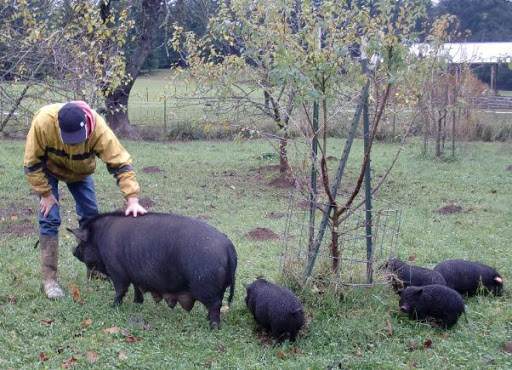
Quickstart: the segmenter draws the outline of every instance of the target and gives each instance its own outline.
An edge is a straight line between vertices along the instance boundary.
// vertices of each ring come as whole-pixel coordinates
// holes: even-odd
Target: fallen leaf
[[[119,333],[120,329],[119,327],[115,326],[114,327],[108,328],[103,330],[104,333],[107,334],[115,334]]]
[[[408,350],[410,351],[414,351],[416,348],[416,346],[414,342],[413,341],[409,341],[408,344]]]
[[[84,328],[86,328],[90,326],[91,324],[92,326],[93,320],[89,318],[87,319],[81,323],[81,327]]]
[[[66,368],[70,368],[74,366],[78,361],[74,356],[72,356],[62,362],[61,367]]]
[[[72,292],[73,300],[80,303],[83,303],[83,300],[81,296],[80,290],[78,286],[73,284],[70,284],[68,287],[70,292]]]
[[[127,360],[128,358],[128,356],[123,352],[121,350],[118,354],[118,359],[121,361]]]
[[[424,348],[427,349],[431,348],[433,344],[431,340],[427,339],[429,340],[426,340],[423,344]]]
[[[504,346],[505,351],[510,354],[512,354],[512,341],[508,341],[510,342],[507,342]]]
[[[388,333],[391,337],[393,334],[393,329],[391,321],[388,318],[387,320],[387,327]]]
[[[86,357],[89,364],[94,364],[98,359],[98,358],[97,354],[93,351],[88,351]]]
[[[8,296],[8,302],[12,304],[18,303],[17,302],[17,297],[12,295]]]
[[[415,261],[416,257],[417,257],[415,253],[411,254],[408,258],[408,261],[411,262]]]
[[[217,349],[218,353],[220,353],[225,352],[226,348],[224,345],[220,344],[218,344],[218,348]]]
[[[50,358],[43,353],[40,353],[38,357],[39,361],[48,361],[49,359]]]
[[[133,343],[139,341],[140,339],[136,337],[132,336],[126,336],[125,338],[126,342]]]
[[[150,324],[147,322],[145,322],[143,326],[143,330],[148,331],[150,330]]]
[[[295,347],[291,347],[290,350],[291,353],[297,355],[299,355],[303,353],[299,348]]]
[[[126,329],[122,329],[121,332],[122,335],[126,337],[131,335],[130,334],[128,330]]]
[[[53,320],[48,318],[45,318],[41,320],[41,323],[46,326],[51,326],[53,322]]]
[[[264,336],[260,338],[260,342],[262,346],[269,347],[271,347],[273,343],[271,338],[266,336]]]
[[[18,220],[18,216],[16,215],[11,215],[10,218],[11,221],[17,221]]]
[[[215,361],[215,359],[211,358],[213,359],[209,359],[205,364],[204,367],[205,369],[209,369],[212,368],[213,365]]]
[[[283,358],[287,357],[286,353],[280,350],[278,350],[277,353],[278,356],[282,358]]]

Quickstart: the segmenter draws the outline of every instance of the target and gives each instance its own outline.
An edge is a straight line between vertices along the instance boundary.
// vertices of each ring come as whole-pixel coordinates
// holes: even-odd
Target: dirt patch
[[[0,234],[11,234],[17,237],[27,236],[36,234],[36,227],[30,222],[24,222],[22,223],[9,223],[6,225],[0,225]]]
[[[284,213],[276,212],[272,212],[268,214],[267,213],[267,218],[272,219],[277,219],[285,217],[285,215]]]
[[[509,354],[512,355],[512,341],[508,341],[510,342],[507,342],[504,346],[505,351]]]
[[[149,208],[157,204],[148,197],[144,197],[140,199],[139,200],[139,204],[145,208]]]
[[[34,214],[34,210],[30,208],[26,208],[20,207],[14,204],[10,204],[7,208],[0,208],[0,219],[8,219],[19,218],[23,216],[27,216],[25,217],[31,216]]]
[[[462,207],[458,205],[453,204],[449,204],[436,210],[436,213],[445,215],[446,214],[455,214],[464,213],[464,211]]]
[[[165,172],[162,169],[157,166],[149,166],[142,169],[142,172],[147,173],[154,173]]]
[[[256,171],[260,172],[271,171],[279,171],[280,167],[280,165],[270,165],[268,166],[263,166],[256,169]]]
[[[261,241],[268,240],[274,240],[279,239],[279,237],[276,233],[271,230],[267,228],[261,227],[257,227],[246,234],[247,237],[253,240]]]
[[[210,215],[206,214],[202,213],[204,214],[198,214],[196,218],[200,220],[210,220],[212,217]]]
[[[270,186],[282,189],[294,188],[295,184],[293,179],[286,175],[282,175],[272,180],[269,184]]]

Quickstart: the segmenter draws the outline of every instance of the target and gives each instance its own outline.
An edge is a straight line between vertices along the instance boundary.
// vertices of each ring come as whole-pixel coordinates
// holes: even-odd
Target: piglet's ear
[[[77,228],[79,229],[72,229],[68,227],[66,229],[71,233],[79,240],[83,242],[87,242],[87,231],[83,229]]]

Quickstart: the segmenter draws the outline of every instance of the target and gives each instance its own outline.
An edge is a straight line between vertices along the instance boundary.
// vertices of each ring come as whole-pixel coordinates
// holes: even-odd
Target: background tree
[[[140,72],[145,61],[152,50],[157,26],[165,13],[164,12],[166,3],[158,0],[145,0],[141,2],[133,1],[130,8],[132,15],[135,19],[134,35],[131,37],[134,45],[134,50],[128,50],[125,57],[125,76],[119,84],[113,86],[104,84],[103,91],[105,96],[106,118],[111,128],[119,134],[130,137],[137,137],[135,129],[131,125],[128,116],[128,104],[130,93],[134,83]],[[115,14],[122,10],[114,8],[114,2],[111,0],[105,0],[100,3],[100,14],[104,24],[108,27],[117,24]],[[115,2],[116,7],[123,7],[127,4],[123,2]]]
[[[363,1],[358,4],[335,0],[318,2],[314,1],[291,2],[285,1],[247,1],[227,2],[221,6],[218,16],[212,19],[205,37],[199,38],[178,28],[173,42],[182,51],[190,68],[184,72],[192,73],[202,94],[211,94],[246,110],[246,119],[257,114],[269,117],[282,128],[280,152],[282,165],[285,153],[282,149],[289,123],[295,124],[303,135],[305,146],[303,150],[305,157],[290,169],[298,184],[303,184],[304,196],[323,212],[324,218],[329,219],[332,237],[331,254],[336,262],[339,257],[337,236],[340,219],[358,194],[371,148],[371,143],[365,154],[359,178],[347,200],[338,200],[337,186],[333,187],[327,162],[328,152],[328,128],[343,119],[340,114],[341,109],[359,102],[360,107],[368,93],[369,78],[360,66],[361,50],[384,61],[375,73],[383,88],[375,105],[370,144],[373,139],[388,98],[391,85],[407,67],[408,46],[414,39],[418,19],[424,16],[424,8],[420,1],[383,1],[374,6]],[[347,141],[340,167],[345,165],[361,112],[359,108],[352,122],[342,122],[352,134]],[[316,200],[315,185],[309,181],[309,169],[308,162],[321,180],[325,198]],[[316,100],[321,110],[318,128],[313,124],[311,108]],[[312,143],[318,138],[319,158],[314,152]],[[230,47],[237,52],[226,55],[219,52]],[[327,210],[322,204],[330,204]]]
[[[434,18],[438,18],[442,15],[449,14],[456,16],[460,24],[459,28],[461,31],[458,36],[454,37],[452,41],[457,42],[508,42],[512,33],[512,23],[509,21],[512,16],[512,2],[505,0],[440,0],[436,6],[432,8],[432,14]],[[512,72],[507,64],[500,64],[498,70],[497,86],[499,89],[512,90]],[[490,83],[491,74],[489,65],[474,65],[472,68],[479,78],[486,83]]]
[[[8,83],[0,84],[2,111],[7,112],[1,117],[0,132],[14,115],[24,113],[29,117],[42,104],[61,100],[84,99],[96,106],[101,98],[101,92],[104,86],[114,86],[120,82],[125,73],[124,62],[120,52],[131,23],[127,18],[127,11],[122,11],[118,14],[119,20],[117,27],[109,28],[98,18],[96,6],[91,2],[86,1],[78,3],[66,1],[36,0],[12,2],[3,1],[0,6],[0,50],[0,78]]]

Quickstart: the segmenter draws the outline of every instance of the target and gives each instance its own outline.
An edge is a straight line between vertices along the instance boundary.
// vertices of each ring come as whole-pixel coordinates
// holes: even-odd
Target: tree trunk
[[[286,173],[289,169],[288,159],[287,154],[287,138],[288,137],[284,136],[280,138],[279,156],[280,160],[280,165],[279,167],[280,173]]]
[[[120,136],[132,139],[136,139],[138,135],[134,127],[130,123],[128,115],[128,101],[131,88],[133,84],[132,82],[128,85],[122,86],[116,89],[110,94],[106,96],[105,101],[107,108],[106,118],[109,125],[116,134]]]
[[[144,62],[151,51],[160,11],[160,0],[144,0],[142,3],[141,14],[138,15],[136,25],[136,47],[131,58],[127,60],[126,71],[126,76],[131,76],[131,80],[126,84],[121,84],[105,97],[105,102],[107,110],[106,118],[109,125],[118,135],[136,139],[137,135],[135,128],[130,123],[128,115],[128,101],[131,90]]]

